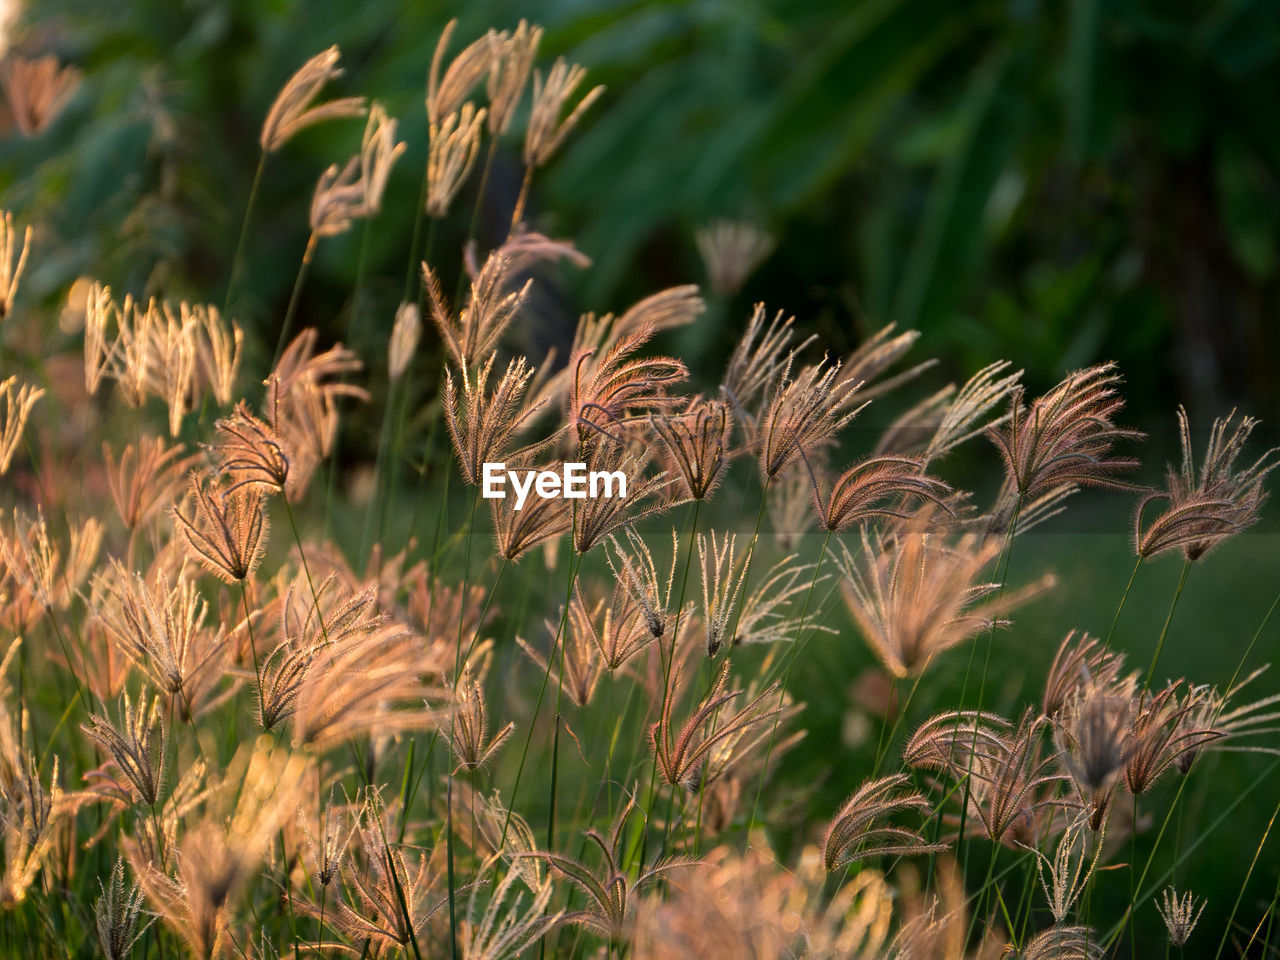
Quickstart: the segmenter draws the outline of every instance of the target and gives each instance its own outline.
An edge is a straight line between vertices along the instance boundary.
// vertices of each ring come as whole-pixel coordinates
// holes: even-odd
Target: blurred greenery
[[[1197,422],[1238,402],[1263,417],[1280,414],[1280,393],[1269,362],[1280,345],[1274,318],[1280,305],[1280,134],[1272,115],[1280,83],[1280,21],[1275,0],[1062,0],[806,0],[619,2],[481,0],[458,8],[460,38],[528,16],[547,26],[543,57],[563,54],[584,63],[609,92],[534,190],[534,220],[548,233],[572,237],[595,261],[594,269],[568,278],[552,338],[563,337],[579,311],[615,309],[662,285],[703,279],[692,233],[715,216],[754,219],[776,234],[779,249],[698,340],[682,344],[692,361],[722,352],[753,301],[762,299],[818,325],[832,349],[843,349],[886,322],[921,329],[953,378],[1002,355],[1017,360],[1037,387],[1094,358],[1116,358],[1127,372],[1137,419],[1169,422],[1169,396],[1183,400]],[[380,98],[398,118],[410,151],[395,171],[390,196],[412,197],[425,153],[424,78],[447,6],[404,2],[171,0],[41,0],[13,44],[20,50],[53,51],[88,71],[88,80],[56,128],[33,143],[7,136],[0,148],[3,200],[52,230],[32,271],[31,290],[54,299],[82,272],[129,290],[209,297],[224,285],[256,162],[258,126],[279,84],[310,54],[339,42],[347,69],[340,91]],[[360,133],[355,122],[311,131],[271,160],[248,247],[249,272],[234,310],[272,344],[305,240],[306,204],[319,171],[350,153]],[[358,263],[364,276],[359,313],[372,327],[351,332],[357,347],[380,345],[392,318],[412,226],[411,203],[392,204],[368,231],[323,243],[301,305],[304,321],[345,333]],[[502,231],[519,182],[519,157],[506,145],[497,159],[479,229],[481,239]],[[462,236],[436,237],[435,257],[454,260]]]
[[[1170,447],[1174,403],[1185,402],[1198,425],[1232,406],[1279,419],[1280,133],[1273,102],[1280,87],[1280,6],[1273,0],[969,0],[708,0],[653,2],[476,0],[463,8],[396,0],[182,0],[39,0],[10,43],[25,53],[55,52],[87,75],[66,113],[40,139],[0,136],[0,200],[40,230],[22,295],[53,304],[84,274],[124,291],[222,302],[258,153],[258,127],[280,84],[311,54],[339,42],[347,70],[336,91],[385,101],[410,148],[393,175],[384,212],[369,228],[321,243],[297,320],[344,338],[365,357],[380,356],[401,292],[425,150],[424,75],[441,26],[456,11],[462,38],[527,17],[546,25],[542,61],[561,54],[584,63],[608,91],[533,190],[532,219],[548,235],[571,237],[595,262],[592,270],[564,273],[540,316],[544,343],[566,339],[580,310],[615,310],[658,287],[703,279],[693,233],[717,216],[757,221],[777,236],[778,248],[741,290],[679,344],[694,370],[714,371],[756,299],[797,314],[837,354],[888,322],[923,331],[922,354],[942,358],[931,379],[962,378],[999,356],[1025,368],[1033,391],[1096,359],[1118,359],[1129,381],[1130,421],[1153,430],[1148,480]],[[1091,498],[1071,524],[1019,539],[1015,580],[1056,568],[1063,585],[995,641],[998,708],[1036,700],[1037,670],[1069,625],[1104,634],[1131,567],[1125,498]],[[318,173],[356,149],[361,126],[354,122],[310,130],[269,160],[232,312],[248,326],[257,370],[272,351],[307,236],[307,205]],[[1213,555],[1192,573],[1163,663],[1170,674],[1224,683],[1277,590],[1274,523]],[[789,756],[787,781],[813,783],[814,824],[851,790],[826,745],[844,742],[850,679],[873,662],[863,645],[815,646],[801,672],[811,744]],[[1204,923],[1219,931],[1280,787],[1275,774],[1195,852],[1196,877],[1222,876]],[[1172,560],[1142,570],[1119,634],[1140,663],[1152,650],[1178,574]],[[1248,755],[1201,778],[1176,828],[1189,844],[1271,761]],[[480,242],[502,235],[522,176],[517,144],[500,149],[478,219]],[[1256,917],[1269,899],[1277,870],[1269,853],[1250,886],[1243,916]],[[466,217],[443,226],[432,247],[454,275]],[[1127,871],[1104,879],[1109,908],[1128,902]],[[1147,905],[1137,919],[1152,943],[1159,921]],[[1150,807],[1161,817],[1175,785],[1165,782]],[[1267,658],[1280,636],[1273,621],[1258,648]]]

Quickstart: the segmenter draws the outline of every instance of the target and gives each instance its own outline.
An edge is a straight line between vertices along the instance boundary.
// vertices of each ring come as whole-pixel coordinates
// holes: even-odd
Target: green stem
[[[247,580],[240,581],[246,626],[248,633],[255,672],[257,693],[259,702],[259,724],[263,721],[265,714],[261,675],[252,626],[252,618],[249,605],[247,586]]]
[[[352,304],[346,327],[345,341],[349,347],[352,343],[353,335],[360,310],[360,299],[366,267],[368,245],[372,224],[372,218],[365,218],[362,225],[361,239],[356,269],[356,274],[352,297]],[[326,480],[325,515],[325,536],[327,540],[331,536],[334,497],[336,492],[336,482],[339,445],[339,438],[335,436],[330,452]],[[346,383],[347,375],[344,371],[341,377],[341,382]]]
[[[533,714],[529,722],[529,726],[511,793],[511,797],[497,848],[502,849],[516,803],[523,772],[525,768],[532,737],[549,682],[549,677],[557,647],[562,641],[568,614],[569,602],[583,556],[575,553],[570,565],[569,587],[566,591],[566,600],[549,656]]]
[[[988,632],[983,672],[980,681],[977,710],[979,716],[984,708],[986,680],[998,617],[1011,561],[1012,549],[1017,525],[1025,497],[1020,492],[996,563],[999,574],[999,586],[993,611],[991,628]],[[957,856],[962,864],[962,869],[967,867],[969,845],[966,840],[965,832],[972,782],[972,763],[976,752],[977,730],[975,720],[975,730],[969,750],[969,766],[966,770],[957,844]],[[966,667],[965,684],[962,690],[961,706],[966,698],[970,670]],[[970,659],[971,666],[973,650],[976,646],[976,642],[971,646]],[[937,816],[941,817],[941,807]]]
[[[271,366],[274,371],[289,335],[300,298],[300,293],[317,244],[318,237],[314,230],[309,236],[295,280],[281,328]]]
[[[235,282],[238,276],[249,227],[266,164],[267,153],[261,150],[252,183],[231,265],[229,279],[222,312],[225,317],[229,309]]]
[[[895,719],[886,737],[884,728],[888,727],[887,717],[882,721],[881,740],[877,747],[877,752],[872,777],[878,777],[881,766],[896,735],[910,707],[923,676],[923,670],[916,677],[901,708],[895,712]],[[890,695],[890,708],[894,696]]]
[[[819,573],[833,530],[828,529],[823,539],[810,583],[802,608],[793,648],[790,652],[780,688],[778,706],[780,711],[784,704],[790,675],[797,658],[806,618],[813,593],[819,578]],[[748,842],[755,826],[758,809],[768,771],[777,731],[782,715],[779,711],[773,718],[769,740],[749,821],[746,835]],[[695,851],[700,838],[700,834],[695,837]]]
[[[671,695],[670,672],[679,638],[679,632],[694,548],[697,537],[697,529],[702,501],[695,501],[687,533],[688,541],[675,618],[671,635],[669,652],[664,651],[661,638],[657,641],[659,645],[659,656],[663,671],[663,695],[660,716],[665,716],[669,699]],[[652,817],[658,777],[657,770],[657,756],[655,751],[650,763],[649,789],[644,810],[644,821],[636,842],[642,862],[647,850],[648,827]],[[636,849],[628,850],[628,859]],[[643,742],[644,737],[640,736],[637,741]]]
[[[469,586],[469,574],[475,517],[481,493],[478,488],[474,496],[468,523],[464,561],[464,573],[460,594],[460,611],[455,650],[453,678],[453,689],[450,699],[450,711],[449,742],[451,746],[455,741],[456,701],[462,663],[461,657],[462,639],[464,631],[466,602]],[[451,764],[447,778],[446,799],[447,871],[451,954],[456,960],[458,948],[457,943],[455,870],[452,797],[453,787],[453,768]],[[476,623],[476,634],[481,630],[481,622]]]
[[[1143,700],[1148,691],[1170,627],[1173,617],[1193,562],[1188,558],[1184,563],[1174,597],[1167,615],[1150,665],[1146,675],[1143,691]]]
[[[1220,958],[1234,923],[1235,918],[1256,865],[1278,815],[1280,815],[1280,801],[1278,801],[1255,852],[1229,916],[1213,960]]]
[[[1135,563],[1120,601],[1105,639],[1103,649],[1104,653],[1108,650],[1114,633],[1134,581],[1144,558],[1139,554]]]

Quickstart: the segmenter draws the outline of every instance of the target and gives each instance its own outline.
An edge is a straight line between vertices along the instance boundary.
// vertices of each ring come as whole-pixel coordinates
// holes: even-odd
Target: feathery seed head
[[[840,561],[844,599],[863,636],[888,671],[899,678],[915,675],[926,669],[935,656],[966,641],[984,629],[1008,623],[1001,615],[1043,587],[1035,584],[1029,591],[1007,591],[997,600],[989,599],[1000,589],[998,584],[977,581],[1000,550],[998,541],[966,535],[951,545],[940,535],[908,530],[886,539],[863,528],[860,556],[856,558],[843,543]]]
[[[743,694],[743,689],[726,691],[729,678],[729,662],[726,658],[721,667],[715,683],[677,733],[672,730],[672,711],[680,685],[680,667],[673,668],[671,691],[664,699],[661,719],[649,727],[649,739],[657,761],[659,772],[669,786],[682,785],[693,792],[711,781],[706,768],[717,746],[780,713],[784,707],[769,708],[769,704],[780,685],[776,682],[765,689],[734,714],[711,727],[706,722],[719,715],[720,708]],[[722,771],[727,764],[723,758],[719,766]]]
[[[263,494],[252,486],[240,485],[225,489],[221,488],[216,478],[192,472],[190,476],[187,506],[192,511],[190,517],[177,505],[170,511],[193,557],[210,573],[229,584],[241,583],[252,575],[263,558],[269,524],[265,513]]]
[[[696,232],[696,244],[706,269],[712,289],[719,295],[727,297],[736,294],[755,270],[769,257],[776,245],[774,237],[764,230],[748,222],[721,220],[711,223]]]
[[[484,463],[524,460],[531,457],[545,444],[538,444],[521,449],[513,449],[513,440],[540,412],[542,401],[527,406],[524,401],[527,387],[534,373],[523,356],[510,361],[497,384],[489,391],[488,384],[497,356],[494,352],[473,374],[462,364],[458,374],[461,390],[456,386],[453,369],[446,365],[444,416],[464,482],[475,486],[482,482]]]
[[[426,106],[429,122],[434,132],[439,126],[443,117],[457,111],[472,91],[486,76],[492,68],[494,57],[498,55],[509,38],[506,32],[499,33],[491,29],[468,45],[444,68],[444,59],[457,24],[456,17],[446,25],[438,41],[429,70]]]
[[[1001,453],[1010,485],[1024,501],[1061,484],[1107,487],[1121,489],[1133,487],[1120,477],[1140,465],[1136,459],[1112,456],[1115,443],[1143,438],[1142,432],[1117,426],[1112,420],[1123,408],[1125,402],[1117,390],[1122,380],[1112,362],[1072,372],[1052,390],[1034,400],[1028,409],[1022,405],[1023,390],[1020,385],[1012,390],[1007,424],[988,427],[987,433]]]
[[[487,81],[487,91],[489,102],[488,124],[491,135],[500,136],[506,132],[526,86],[544,31],[540,25],[531,25],[522,18],[515,30],[509,37],[504,32],[497,35],[497,41],[491,44],[491,57]]]
[[[624,545],[616,536],[610,535],[609,544],[613,550],[606,550],[606,559],[619,587],[632,599],[641,612],[645,624],[652,638],[657,639],[665,635],[678,552],[678,537],[673,527],[672,534],[672,562],[664,586],[647,543],[632,528],[626,527],[623,532],[627,541]]]
[[[654,326],[644,324],[620,336],[603,349],[581,348],[571,357],[569,364],[572,376],[569,394],[569,421],[579,446],[587,446],[598,437],[620,444],[628,426],[645,420],[652,413],[666,410],[680,403],[680,398],[668,395],[667,389],[688,379],[688,369],[683,362],[671,357],[637,357],[633,355],[656,333]]]
[[[509,290],[506,285],[511,275],[511,260],[498,250],[489,255],[479,273],[471,280],[468,303],[458,314],[456,320],[445,301],[435,274],[425,262],[421,266],[432,317],[455,363],[461,368],[467,367],[490,355],[502,334],[520,311],[527,297],[532,281],[528,281],[518,290]]]
[[[1149,494],[1139,505],[1135,515],[1135,549],[1140,557],[1147,558],[1180,547],[1188,560],[1198,560],[1214,547],[1255,523],[1267,495],[1263,485],[1268,474],[1280,464],[1275,456],[1280,448],[1269,449],[1247,468],[1236,469],[1235,464],[1258,421],[1246,416],[1232,428],[1235,412],[1214,421],[1202,466],[1198,478],[1192,450],[1189,423],[1185,410],[1180,406],[1177,411],[1182,452],[1180,470],[1168,467],[1166,490]],[[1144,508],[1153,501],[1164,501],[1168,507],[1143,530],[1142,526]]]
[[[924,796],[908,788],[909,778],[901,773],[865,783],[847,800],[828,826],[823,843],[823,861],[828,872],[861,860],[881,856],[914,856],[946,850],[947,844],[931,844],[918,831],[895,825],[890,818],[907,811],[924,812],[930,810],[930,803]]]
[[[1198,898],[1190,891],[1179,894],[1174,886],[1170,885],[1163,890],[1161,901],[1156,907],[1165,924],[1170,942],[1181,949],[1189,939],[1207,902]]]
[[[478,155],[486,113],[486,108],[477,108],[468,100],[460,109],[449,113],[438,128],[433,128],[428,159],[428,187],[425,211],[431,217],[440,218],[446,216],[453,200],[470,175]]]
[[[145,898],[136,883],[126,888],[123,859],[117,858],[106,886],[99,880],[100,895],[94,906],[95,929],[105,960],[126,960],[132,955],[133,947],[151,925],[151,919],[139,925],[139,920]]]
[[[720,400],[703,401],[699,398],[691,401],[682,414],[651,416],[650,421],[654,431],[665,446],[670,463],[682,480],[691,499],[701,501],[709,499],[720,481],[725,461],[725,443],[729,430],[728,407]]]
[[[533,71],[533,102],[525,138],[524,159],[527,166],[533,168],[544,166],[550,159],[587,110],[604,92],[604,86],[593,87],[562,120],[565,107],[587,75],[586,68],[576,64],[571,66],[560,56],[545,77],[539,69]]]
[[[420,311],[416,303],[402,302],[397,310],[388,349],[388,371],[390,380],[394,382],[403,376],[413,358],[421,338],[422,327]]]
[[[45,390],[28,384],[18,385],[17,376],[12,376],[0,382],[0,458],[0,477],[7,473],[24,431],[33,407],[45,395]]]
[[[865,404],[853,405],[862,382],[840,377],[841,363],[811,365],[804,367],[792,378],[790,360],[780,374],[771,402],[759,421],[761,440],[759,463],[761,472],[766,481],[772,481],[792,462],[802,459],[821,446],[831,443],[838,432],[857,416]]]
[[[366,101],[363,97],[343,98],[312,106],[313,102],[325,84],[341,75],[339,48],[335,44],[309,60],[288,80],[275,99],[264,121],[260,137],[260,146],[265,153],[272,153],[278,150],[302,129],[328,119],[359,116],[364,114]]]
[[[119,727],[108,718],[90,713],[89,722],[81,727],[88,737],[112,758],[113,763],[130,784],[137,800],[153,808],[159,799],[163,784],[168,735],[161,718],[161,702],[159,698],[150,699],[144,690],[134,705],[127,692],[121,698]],[[157,743],[155,732],[157,725],[161,729]]]
[[[0,67],[0,85],[3,89],[16,125],[23,136],[29,139],[39,135],[51,125],[79,86],[81,71],[72,65],[63,66],[52,54],[36,59],[9,57]]]
[[[26,263],[32,236],[32,227],[28,224],[24,231],[20,250],[15,261],[14,256],[16,235],[13,224],[12,214],[5,210],[0,217],[0,321],[4,320],[11,312],[20,279]]]
[[[829,532],[838,532],[876,517],[909,520],[913,515],[904,512],[908,501],[917,500],[953,515],[954,511],[944,499],[952,489],[942,480],[925,473],[926,460],[896,455],[882,455],[867,458],[856,463],[834,481],[824,506],[818,479],[810,472],[814,509],[818,516],[821,528]]]
[[[126,529],[131,532],[171,505],[185,475],[198,461],[197,455],[183,456],[182,446],[167,447],[162,437],[142,436],[137,445],[129,443],[117,461],[108,444],[102,444],[109,489],[119,517]]]
[[[469,663],[465,663],[452,697],[450,743],[461,769],[470,773],[482,768],[514,730],[516,724],[509,722],[491,735],[482,679]]]
[[[716,534],[713,530],[709,539],[698,533],[699,570],[703,596],[703,616],[705,631],[705,645],[707,656],[713,658],[726,640],[733,640],[726,635],[747,572],[745,559],[740,568],[735,563],[735,534],[724,536],[717,545]]]
[[[290,482],[290,457],[280,436],[267,424],[252,414],[245,402],[241,401],[237,405],[232,416],[215,422],[218,440],[208,448],[219,471],[231,481],[223,495],[241,487],[248,486],[260,489],[264,492],[285,492]]]

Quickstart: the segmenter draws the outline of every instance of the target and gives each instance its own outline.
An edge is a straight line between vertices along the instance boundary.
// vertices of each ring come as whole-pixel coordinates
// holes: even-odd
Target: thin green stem
[[[1144,682],[1143,698],[1149,689],[1179,600],[1181,596],[1193,562],[1188,558],[1184,563],[1176,590],[1162,629],[1159,638],[1155,651]]]
[[[260,667],[252,625],[252,617],[249,605],[247,580],[240,580],[246,627],[250,642],[251,653],[254,665],[257,691],[259,704],[259,723],[265,716],[265,706],[263,695]]]
[[[453,769],[451,765],[447,778],[446,797],[446,839],[448,898],[450,925],[450,943],[451,955],[456,959],[458,951],[456,917],[456,896],[452,797],[453,793]],[[453,677],[453,689],[450,702],[449,744],[455,743],[455,733],[457,690],[460,678],[462,638],[464,632],[465,616],[460,615],[456,640]],[[474,495],[467,528],[463,578],[460,594],[460,602],[464,612],[468,592],[471,555],[475,519],[480,493],[478,489]],[[477,623],[477,633],[481,625]]]
[[[999,612],[1003,598],[1017,525],[1024,500],[1023,494],[1019,493],[997,561],[997,569],[999,573],[999,586],[993,611],[991,626],[988,630],[983,672],[980,680],[977,711],[980,716],[985,704],[985,688]],[[957,856],[962,864],[962,869],[967,867],[969,846],[965,832],[972,782],[972,763],[976,752],[977,732],[976,723],[969,751],[969,766],[966,770],[958,836]],[[969,673],[967,666],[961,700],[962,707],[966,698]],[[971,647],[970,662],[971,666],[973,649],[976,645],[977,639]]]
[[[235,282],[238,278],[244,248],[254,208],[266,165],[267,155],[266,151],[260,151],[258,161],[252,182],[237,242],[233,256],[222,312],[225,317],[230,307]]]
[[[1113,636],[1128,596],[1144,558],[1139,554],[1135,563],[1105,639],[1103,648],[1104,652],[1108,650]]]
[[[271,369],[275,369],[288,338],[300,298],[300,294],[319,238],[313,230],[308,239],[294,283],[272,360]]]
[[[817,559],[814,565],[814,572],[803,603],[793,648],[790,652],[780,688],[778,706],[780,710],[784,706],[790,675],[796,661],[808,611],[813,593],[819,578],[819,572],[827,550],[832,531],[828,528],[823,539]],[[747,829],[748,842],[754,828],[760,800],[762,795],[776,738],[776,734],[782,715],[780,711],[774,715],[770,736]]]
[[[697,537],[697,530],[702,501],[695,501],[687,534],[688,542],[673,627],[671,635],[669,652],[664,651],[662,640],[658,639],[660,659],[663,671],[663,695],[660,716],[665,716],[669,697],[672,693],[670,680],[671,666],[674,660],[676,646],[679,642],[679,632],[694,548]],[[649,788],[644,810],[644,820],[636,843],[643,861],[646,852],[648,829],[652,816],[658,779],[656,750],[650,762]],[[628,858],[635,852],[634,848],[628,851]]]
[[[894,721],[886,737],[885,730],[888,725],[887,717],[882,720],[881,731],[881,739],[878,745],[872,777],[878,777],[881,766],[897,733],[907,714],[923,676],[923,670],[916,677],[901,708],[895,711]],[[893,695],[891,694],[889,704],[892,709],[893,703]]]
[[[1271,831],[1280,812],[1280,800],[1276,805],[1256,849],[1230,913],[1217,949],[1214,956],[1214,960],[1219,960],[1233,926],[1235,918],[1254,870]]]
[[[572,591],[583,556],[575,553],[574,559],[570,564],[569,586],[566,592],[566,600],[544,673],[533,715],[529,722],[529,726],[511,793],[511,797],[497,848],[502,850],[513,811],[515,807],[519,789],[537,719],[549,682],[550,673],[558,645],[562,642],[568,614],[568,597],[572,596]]]

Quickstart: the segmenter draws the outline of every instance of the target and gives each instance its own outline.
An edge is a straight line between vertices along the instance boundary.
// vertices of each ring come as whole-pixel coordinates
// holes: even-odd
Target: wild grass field
[[[1128,370],[1101,357],[1061,363],[1047,383],[1018,356],[988,356],[945,383],[928,332],[880,324],[849,350],[782,301],[736,308],[757,269],[787,242],[747,219],[717,219],[695,234],[704,274],[577,320],[566,348],[539,342],[572,274],[590,274],[610,248],[559,236],[539,185],[608,99],[583,66],[542,50],[543,28],[521,20],[468,35],[452,20],[424,57],[426,137],[414,142],[374,93],[345,85],[343,50],[306,51],[259,121],[256,171],[238,209],[228,270],[195,291],[154,270],[141,285],[87,272],[44,301],[26,290],[58,273],[54,231],[21,206],[23,181],[8,185],[0,231],[0,949],[2,957],[299,957],[938,960],[1276,956],[1280,779],[1276,527],[1267,521],[1267,488],[1280,457],[1247,409],[1196,422],[1171,395],[1149,439],[1130,416]],[[330,127],[349,131],[353,150],[317,170],[282,309],[254,320],[261,255],[283,242],[255,216],[302,161],[294,145]],[[14,137],[47,144],[92,75],[51,57],[10,51],[0,69]],[[584,467],[623,478],[626,496],[483,496],[487,463],[518,471]],[[349,309],[306,294],[314,265],[336,244],[355,254]],[[388,217],[413,223],[392,275],[371,269]],[[375,312],[360,290],[392,290],[399,306]],[[630,145],[661,170],[662,144]],[[56,156],[30,174],[56,179]]]

